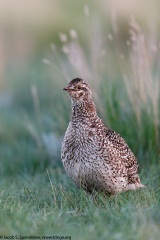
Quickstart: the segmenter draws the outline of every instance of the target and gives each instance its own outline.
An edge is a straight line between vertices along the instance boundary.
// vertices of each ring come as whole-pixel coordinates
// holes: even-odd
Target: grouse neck
[[[74,120],[77,118],[92,118],[96,116],[97,116],[96,109],[94,103],[92,99],[90,99],[86,101],[82,101],[72,102],[72,104],[71,109],[72,107],[71,114],[71,119]]]

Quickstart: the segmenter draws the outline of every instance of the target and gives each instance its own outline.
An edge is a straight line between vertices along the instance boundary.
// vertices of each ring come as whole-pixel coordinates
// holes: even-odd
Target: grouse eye
[[[80,90],[81,90],[81,87],[79,86],[75,89]]]

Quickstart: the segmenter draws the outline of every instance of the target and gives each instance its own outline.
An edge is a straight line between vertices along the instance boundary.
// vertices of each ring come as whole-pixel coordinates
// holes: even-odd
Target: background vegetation
[[[139,1],[99,1],[95,2],[89,1],[36,0],[23,2],[19,0],[10,1],[3,0],[0,5],[0,138],[0,235],[21,235],[26,236],[35,235],[40,236],[67,235],[75,239],[159,239],[160,229],[160,103],[160,81],[159,74],[160,70],[159,11],[159,2]],[[63,136],[69,120],[70,108],[70,101],[62,89],[69,81],[78,76],[87,80],[92,87],[99,116],[101,116],[108,127],[120,133],[127,142],[138,159],[140,175],[143,183],[148,188],[134,192],[127,192],[114,197],[105,196],[98,194],[93,198],[76,188],[64,172],[60,158],[60,149]]]

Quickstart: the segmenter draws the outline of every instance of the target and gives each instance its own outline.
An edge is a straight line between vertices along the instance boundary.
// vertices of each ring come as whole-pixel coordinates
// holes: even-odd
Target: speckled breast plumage
[[[62,146],[62,159],[65,169],[68,174],[76,184],[76,185],[90,191],[94,190],[92,189],[100,190],[112,193],[119,192],[127,190],[129,182],[127,168],[128,155],[129,153],[136,165],[136,160],[134,156],[131,152],[128,146],[121,143],[122,139],[118,134],[113,131],[107,129],[102,125],[98,123],[102,121],[98,118],[97,123],[92,123],[88,121],[78,122],[70,122],[70,123],[66,132]],[[135,172],[135,177],[139,183],[139,179],[137,173],[137,165],[129,169]],[[122,150],[120,151],[116,149],[122,145]],[[123,158],[123,163],[121,159],[121,158]],[[133,178],[133,174],[131,173],[131,174]]]

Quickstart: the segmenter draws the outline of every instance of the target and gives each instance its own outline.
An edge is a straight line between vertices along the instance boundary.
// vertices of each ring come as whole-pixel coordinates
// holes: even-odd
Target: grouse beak
[[[68,86],[62,89],[65,91],[73,91],[74,89],[74,88]]]
[[[62,91],[67,91],[69,89],[66,87],[62,89],[64,90]]]
[[[66,87],[62,89],[65,91],[70,90],[68,89],[70,88]]]

